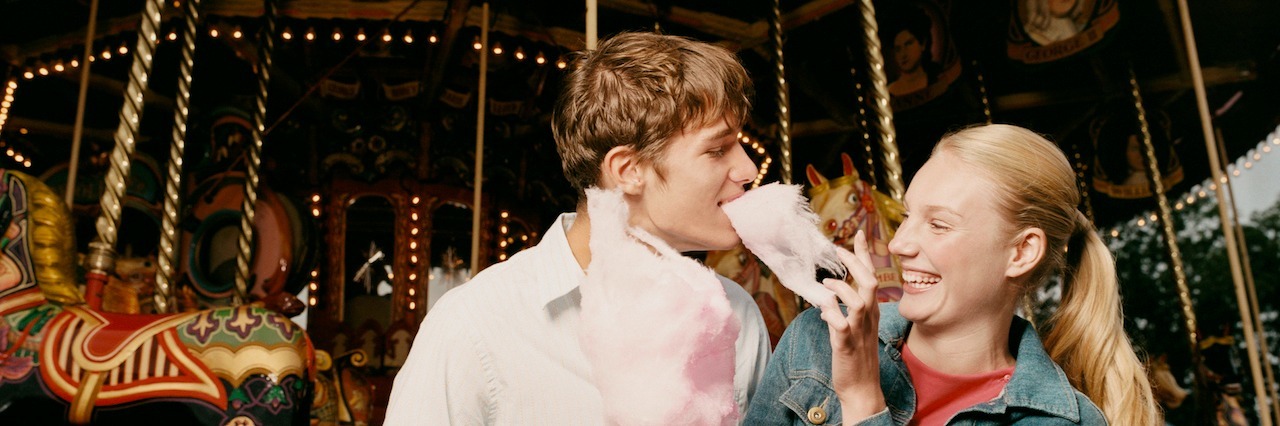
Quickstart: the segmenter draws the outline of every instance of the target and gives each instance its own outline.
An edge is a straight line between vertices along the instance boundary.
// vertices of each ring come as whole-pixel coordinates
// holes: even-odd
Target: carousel
[[[121,424],[140,421],[208,425],[381,424],[394,378],[418,334],[419,325],[440,296],[482,270],[534,245],[560,212],[573,211],[578,201],[562,172],[548,120],[572,52],[595,47],[597,38],[623,31],[655,31],[714,42],[736,52],[755,83],[754,112],[738,137],[760,170],[752,186],[773,182],[804,184],[823,233],[845,246],[860,229],[869,237],[882,302],[901,297],[899,266],[886,247],[902,217],[903,190],[943,134],[977,123],[1013,123],[1046,134],[1074,161],[1083,210],[1106,235],[1121,264],[1121,282],[1128,332],[1147,364],[1169,424],[1275,424],[1280,418],[1276,379],[1279,276],[1269,262],[1280,250],[1280,203],[1248,224],[1234,201],[1256,196],[1231,189],[1257,165],[1279,162],[1280,35],[1273,28],[1280,6],[1257,0],[1014,0],[976,3],[945,0],[754,0],[739,2],[640,0],[537,1],[399,0],[246,1],[242,0],[9,0],[0,6],[0,229],[0,424]],[[748,251],[691,254],[745,287],[760,308],[774,342],[805,305]],[[1058,294],[1029,294],[1020,313],[1035,323],[1052,314]]]

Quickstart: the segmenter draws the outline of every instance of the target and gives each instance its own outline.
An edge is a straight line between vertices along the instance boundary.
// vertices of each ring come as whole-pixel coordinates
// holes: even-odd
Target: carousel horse
[[[881,285],[876,295],[881,302],[895,301],[901,298],[902,292],[901,288],[900,267],[896,258],[889,253],[888,244],[903,217],[904,208],[889,196],[876,191],[866,182],[861,181],[849,155],[841,153],[844,176],[828,180],[811,165],[806,167],[806,175],[812,187],[809,192],[811,206],[820,219],[819,227],[835,243],[852,250],[853,238],[860,229],[865,233],[871,252],[871,258],[876,268],[875,274]]]
[[[71,222],[60,197],[35,178],[14,171],[0,171],[0,228],[6,231],[0,242],[0,424],[103,424],[148,423],[222,425],[303,424],[308,418],[313,360],[308,336],[288,318],[259,307],[246,306],[164,315],[130,315],[95,311],[83,306],[74,284]]]
[[[770,337],[771,345],[775,346],[788,325],[798,313],[797,298],[794,292],[782,285],[776,276],[758,259],[741,244],[730,250],[709,252],[705,263],[719,274],[730,278],[741,285],[752,296],[760,310]]]
[[[1171,410],[1180,407],[1183,401],[1191,391],[1181,387],[1171,371],[1167,361],[1167,355],[1161,355],[1148,361],[1147,369],[1149,378],[1153,388],[1153,395],[1165,410]]]
[[[348,425],[363,426],[368,425],[372,414],[373,389],[372,385],[359,369],[365,365],[367,358],[363,350],[355,350],[333,359],[326,351],[316,350],[316,356],[318,373],[315,377],[315,390],[311,413],[313,426],[327,426]]]

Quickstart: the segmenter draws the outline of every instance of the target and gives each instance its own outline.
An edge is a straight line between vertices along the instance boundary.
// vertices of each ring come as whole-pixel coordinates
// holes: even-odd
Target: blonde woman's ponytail
[[[1112,425],[1156,425],[1162,423],[1161,414],[1154,401],[1151,387],[1145,368],[1136,355],[1123,327],[1123,314],[1113,258],[1088,219],[1077,211],[1075,219],[1075,229],[1068,242],[1067,276],[1060,304],[1050,323],[1050,329],[1044,343],[1051,357],[1062,367],[1073,385],[1098,405]]]

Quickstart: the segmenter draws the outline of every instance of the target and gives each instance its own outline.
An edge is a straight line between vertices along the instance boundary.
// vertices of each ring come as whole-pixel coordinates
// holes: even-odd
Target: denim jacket
[[[745,425],[778,425],[839,424],[843,421],[839,402],[831,384],[831,351],[827,328],[816,307],[799,315],[783,335],[752,400],[744,421]],[[995,399],[963,410],[948,421],[948,425],[1106,425],[1106,420],[1096,405],[1072,387],[1064,373],[1048,356],[1034,329],[1023,319],[1015,317],[1010,332],[1010,343],[1016,362],[1015,371],[1001,394]],[[916,406],[916,394],[900,352],[911,324],[899,314],[896,303],[880,304],[879,345],[881,384],[887,406],[885,410],[858,423],[862,425],[904,425],[913,417]]]

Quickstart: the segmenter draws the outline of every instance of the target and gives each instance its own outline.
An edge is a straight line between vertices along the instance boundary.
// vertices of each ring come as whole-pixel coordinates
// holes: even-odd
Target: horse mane
[[[27,217],[28,251],[33,268],[36,282],[47,300],[62,305],[74,305],[84,303],[74,275],[74,233],[69,211],[60,197],[39,179],[21,172],[4,169],[0,177],[9,183],[16,180],[25,190]],[[11,195],[14,188],[9,188]]]

